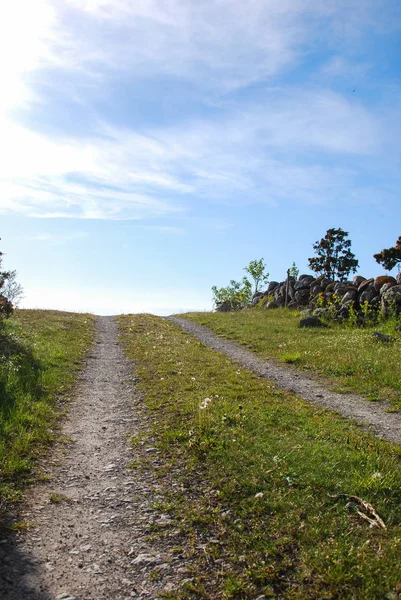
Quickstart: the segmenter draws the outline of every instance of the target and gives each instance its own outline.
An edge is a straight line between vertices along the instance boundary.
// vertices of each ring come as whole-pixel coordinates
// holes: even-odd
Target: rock
[[[296,309],[298,306],[297,302],[294,300],[292,300],[288,303],[287,308],[292,309]]]
[[[396,283],[390,282],[386,282],[388,283],[383,283],[385,284],[381,287],[379,293],[381,297],[387,290],[396,285]]]
[[[279,307],[276,301],[275,300],[271,300],[266,304],[265,308],[268,309],[278,308]]]
[[[336,285],[338,288],[338,286],[335,282],[331,282],[326,286],[325,291],[327,292],[333,293],[336,289]]]
[[[342,305],[346,304],[351,301],[354,304],[358,297],[358,293],[357,289],[353,289],[355,290],[350,290],[346,292],[346,293],[342,298]]]
[[[307,309],[302,310],[300,314],[305,317],[310,316],[311,314],[311,310],[309,308],[305,308]]]
[[[393,286],[384,293],[382,295],[382,309],[384,316],[388,316],[389,312],[394,312],[397,316],[401,311],[401,285]]]
[[[401,272],[400,272],[396,275],[396,279],[397,285],[401,285]]]
[[[217,305],[216,307],[216,311],[219,312],[230,312],[232,309],[231,304],[228,302],[224,302],[222,303]]]
[[[362,292],[360,291],[362,287],[358,288],[359,300],[359,304],[362,305],[366,302],[370,303],[378,294],[374,286],[373,281],[371,281],[368,285],[364,287]]]
[[[295,300],[298,305],[305,306],[307,305],[310,299],[310,293],[309,288],[303,288],[305,289],[300,289],[295,292]]]
[[[377,340],[383,342],[387,343],[395,341],[395,340],[391,335],[383,334],[379,332],[373,332],[372,336]]]
[[[272,294],[276,288],[280,285],[279,282],[274,281],[270,281],[267,290],[267,295]]]
[[[369,287],[369,285],[374,283],[374,279],[372,278],[371,278],[364,281],[359,285],[358,290],[359,293],[363,292],[365,289]]]
[[[325,287],[322,286],[318,283],[314,282],[311,286],[310,288],[310,292],[313,297],[314,297],[321,293],[325,291]]]
[[[365,280],[366,282],[366,278],[363,277],[358,275],[359,276],[355,276],[352,282],[355,287],[358,288]]]
[[[302,318],[300,321],[299,326],[302,327],[323,327],[324,325],[320,319],[318,317],[314,316],[308,316],[310,317]]]
[[[384,275],[385,276],[380,276],[375,279],[374,282],[374,286],[377,292],[380,292],[381,287],[385,284],[388,283],[393,283],[393,285],[394,285],[398,284],[395,278],[390,276]]]
[[[315,282],[315,277],[309,274],[303,274],[299,276],[298,281],[308,281],[310,285],[314,280]]]
[[[308,282],[300,281],[296,281],[294,285],[294,290],[297,291],[304,289],[306,289],[310,290],[310,286]]]
[[[145,553],[142,553],[137,556],[132,562],[131,560],[131,564],[154,564],[162,562],[160,557]]]

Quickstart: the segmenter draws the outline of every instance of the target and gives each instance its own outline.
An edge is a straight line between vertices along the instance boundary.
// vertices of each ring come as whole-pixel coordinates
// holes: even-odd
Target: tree
[[[239,281],[231,280],[228,286],[220,288],[216,286],[212,287],[214,305],[217,310],[237,310],[250,306],[254,295],[258,292],[263,284],[267,283],[269,275],[265,270],[266,266],[262,257],[260,260],[253,260],[243,269],[250,275],[253,280],[253,286],[249,279],[245,276]]]
[[[350,273],[355,273],[359,265],[359,263],[355,256],[351,251],[351,242],[348,238],[349,234],[341,229],[330,228],[321,240],[314,243],[313,247],[317,256],[308,259],[310,269],[320,275],[323,275],[332,281],[336,280],[345,281]]]
[[[381,264],[384,268],[384,269],[389,271],[393,269],[397,264],[400,269],[401,261],[401,236],[399,236],[394,246],[387,249],[383,249],[380,253],[373,255],[378,264]]]
[[[227,310],[225,311],[238,310],[244,308],[250,305],[252,298],[252,285],[246,277],[243,277],[242,281],[238,282],[232,279],[227,287],[217,288],[217,286],[212,287],[214,305],[217,310]]]
[[[290,272],[288,274],[296,279],[298,278],[299,272],[299,268],[297,267],[295,262],[293,262],[291,267],[288,271]]]
[[[260,291],[260,286],[268,282],[269,274],[268,272],[265,272],[266,266],[262,257],[260,260],[256,260],[250,261],[249,265],[243,269],[252,277],[254,282],[254,286],[253,295]]]
[[[14,303],[22,296],[22,288],[16,281],[16,271],[2,271],[2,259],[3,253],[0,251],[0,320],[11,315],[14,309],[13,303]]]

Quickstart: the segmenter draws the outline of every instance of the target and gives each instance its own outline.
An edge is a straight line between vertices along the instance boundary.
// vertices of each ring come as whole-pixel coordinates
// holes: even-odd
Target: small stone
[[[302,318],[300,321],[299,325],[301,328],[304,327],[323,327],[324,325],[321,320],[317,317],[313,316],[308,316],[310,317]]]
[[[391,335],[383,334],[379,332],[373,332],[372,336],[377,340],[383,342],[388,343],[394,341],[394,339]]]
[[[139,554],[132,562],[131,560],[131,564],[155,564],[161,561],[160,557],[149,554],[143,553],[144,554]]]

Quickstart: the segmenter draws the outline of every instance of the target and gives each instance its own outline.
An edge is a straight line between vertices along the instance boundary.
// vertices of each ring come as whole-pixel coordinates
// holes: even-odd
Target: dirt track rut
[[[151,541],[151,528],[173,528],[167,516],[153,507],[161,497],[159,483],[153,470],[130,470],[126,465],[143,454],[157,465],[158,455],[156,448],[141,446],[136,450],[131,447],[128,437],[146,427],[142,404],[132,385],[132,367],[124,356],[118,343],[116,326],[113,317],[98,317],[97,322],[97,337],[78,388],[76,400],[70,407],[69,417],[61,432],[70,442],[61,444],[45,462],[50,480],[35,486],[29,492],[29,497],[18,519],[34,525],[26,534],[0,534],[0,599],[6,600],[117,600],[155,598],[179,584],[186,570],[182,560],[171,552],[171,547],[177,545],[174,528],[166,540]],[[59,499],[55,494],[69,498],[59,502],[50,502]]]

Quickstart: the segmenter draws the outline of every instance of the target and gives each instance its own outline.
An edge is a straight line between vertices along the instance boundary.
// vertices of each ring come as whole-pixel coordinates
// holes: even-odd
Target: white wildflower
[[[202,410],[206,408],[207,408],[208,404],[212,401],[211,400],[210,398],[205,398],[201,404],[200,405],[200,409]]]

